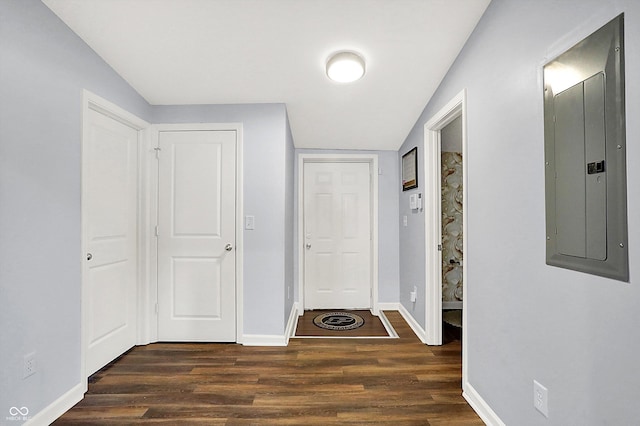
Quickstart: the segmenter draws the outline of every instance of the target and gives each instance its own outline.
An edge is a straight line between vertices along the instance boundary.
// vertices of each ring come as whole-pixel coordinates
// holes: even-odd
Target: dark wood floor
[[[171,425],[201,424],[252,425],[288,424],[305,425],[357,424],[364,425],[479,425],[484,424],[461,397],[461,345],[458,339],[439,347],[431,347],[421,344],[397,312],[385,312],[399,335],[400,339],[291,339],[288,347],[249,347],[233,344],[175,344],[161,343],[135,348],[91,378],[88,392],[83,400],[53,424],[57,425],[157,423]]]

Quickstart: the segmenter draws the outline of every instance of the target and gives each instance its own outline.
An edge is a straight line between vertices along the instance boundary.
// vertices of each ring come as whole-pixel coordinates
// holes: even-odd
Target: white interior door
[[[370,167],[369,163],[342,163],[310,162],[304,164],[304,269],[304,309],[371,309],[371,220]]]
[[[231,342],[236,340],[235,228],[236,131],[161,131],[159,135],[160,158],[159,162],[158,237],[158,336],[160,341],[200,341]]]
[[[86,375],[92,374],[133,346],[136,338],[137,250],[138,131],[98,112],[88,109],[87,127],[83,144],[83,212],[86,254],[87,258],[84,284],[85,334],[87,341],[86,364]]]

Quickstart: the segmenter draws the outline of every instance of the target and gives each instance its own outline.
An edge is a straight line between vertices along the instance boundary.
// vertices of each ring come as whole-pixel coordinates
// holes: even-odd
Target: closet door
[[[158,275],[158,336],[160,341],[186,341],[231,342],[236,340],[235,216],[236,131],[161,131],[159,137],[160,158],[159,162]]]
[[[86,253],[84,292],[83,297],[86,339],[88,343],[86,357],[86,374],[90,375],[135,345],[137,325],[137,255],[138,131],[112,118],[90,109],[88,111],[86,136],[83,141],[83,213]]]

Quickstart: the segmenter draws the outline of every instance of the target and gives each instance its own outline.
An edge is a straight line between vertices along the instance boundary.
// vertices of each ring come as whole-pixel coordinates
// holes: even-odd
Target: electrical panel
[[[625,137],[623,16],[620,15],[600,29],[544,66],[545,170],[547,264],[627,281],[629,277],[628,264],[626,200],[626,148]]]

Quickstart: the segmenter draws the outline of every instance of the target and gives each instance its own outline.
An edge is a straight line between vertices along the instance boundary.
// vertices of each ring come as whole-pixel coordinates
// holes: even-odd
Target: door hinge
[[[438,251],[442,251],[442,245],[440,244],[439,243],[437,247]]]
[[[159,228],[157,224],[155,227],[154,233],[155,231],[155,236],[158,237],[159,235]]]
[[[155,313],[158,314],[159,312],[159,305],[157,302],[155,305]]]
[[[153,148],[155,152],[156,156],[156,159],[159,159],[159,157],[161,149],[160,147],[156,147],[154,148]]]

